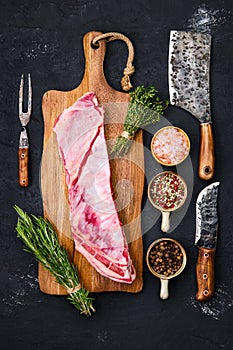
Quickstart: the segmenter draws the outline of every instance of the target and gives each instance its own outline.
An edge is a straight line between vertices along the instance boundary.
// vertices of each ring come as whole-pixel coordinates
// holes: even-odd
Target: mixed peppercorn
[[[150,197],[154,204],[158,207],[166,210],[169,209],[173,209],[180,206],[184,200],[186,187],[184,183],[181,178],[177,175],[171,172],[166,172],[159,174],[152,180],[149,191],[150,191]]]
[[[181,268],[183,261],[183,254],[180,247],[174,242],[169,240],[162,240],[154,245],[151,249],[149,253],[149,263],[152,269],[157,273],[164,276],[168,277],[173,275]]]

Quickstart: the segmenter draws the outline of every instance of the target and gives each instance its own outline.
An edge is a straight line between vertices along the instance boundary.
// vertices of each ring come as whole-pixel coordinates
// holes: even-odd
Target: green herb
[[[47,220],[42,217],[37,217],[34,215],[29,215],[26,213],[16,205],[14,207],[19,216],[16,228],[17,236],[23,241],[26,246],[24,250],[33,254],[38,261],[54,276],[59,284],[66,288],[69,293],[68,300],[83,314],[90,316],[95,310],[93,306],[93,301],[94,299],[89,296],[89,292],[82,287],[79,280],[77,270],[73,263],[70,262],[67,251],[59,244],[58,237],[52,225]]]
[[[116,156],[121,156],[127,153],[132,143],[135,132],[140,128],[159,121],[159,117],[163,114],[169,103],[168,101],[162,102],[157,94],[159,92],[152,86],[145,87],[143,86],[138,86],[135,90],[129,93],[130,97],[130,101],[125,121],[122,135],[118,137],[112,151]]]

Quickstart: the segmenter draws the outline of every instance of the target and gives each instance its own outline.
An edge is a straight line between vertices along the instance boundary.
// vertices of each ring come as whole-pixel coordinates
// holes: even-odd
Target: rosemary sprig
[[[124,130],[127,134],[127,136],[119,136],[116,141],[111,153],[115,154],[117,156],[122,156],[128,152],[133,140],[134,135],[138,129],[159,121],[159,117],[163,114],[169,103],[168,101],[162,102],[157,94],[158,92],[155,87],[151,86],[146,87],[142,86],[138,86],[135,90],[129,93],[130,97],[130,101],[124,125]]]
[[[73,263],[70,262],[67,251],[59,244],[58,237],[52,225],[47,220],[42,217],[37,217],[34,215],[29,215],[26,213],[16,205],[14,207],[19,216],[16,228],[17,236],[22,240],[25,245],[24,250],[34,255],[37,261],[38,261],[55,277],[57,282],[71,292],[67,298],[80,312],[82,314],[89,316],[95,311],[93,304],[94,299],[89,296],[89,292],[82,287],[79,280],[77,270]],[[80,288],[75,288],[80,286]]]

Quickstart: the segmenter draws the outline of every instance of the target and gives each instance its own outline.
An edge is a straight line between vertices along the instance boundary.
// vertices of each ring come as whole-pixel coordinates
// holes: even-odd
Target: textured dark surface
[[[233,291],[233,251],[232,229],[233,221],[231,199],[233,195],[232,178],[233,128],[232,110],[233,80],[232,60],[233,22],[233,5],[231,0],[205,1],[206,7],[199,1],[190,0],[136,1],[111,0],[97,1],[79,0],[53,1],[1,0],[0,23],[0,90],[1,170],[0,217],[1,221],[0,244],[0,318],[1,349],[49,350],[124,349],[142,350],[147,349],[233,349],[232,319]],[[199,138],[199,124],[191,115],[174,107],[168,109],[166,117],[171,123],[185,129],[191,140],[191,158],[178,167],[179,173],[186,179],[190,194],[188,205],[174,215],[176,228],[168,235],[178,240],[186,249],[188,261],[184,272],[170,283],[170,298],[166,301],[159,300],[159,281],[151,275],[144,263],[144,290],[136,295],[121,293],[103,293],[95,295],[96,314],[88,319],[81,315],[62,297],[46,296],[39,291],[37,281],[37,266],[32,257],[24,252],[14,230],[17,218],[12,208],[15,203],[31,213],[42,214],[42,205],[39,182],[39,174],[43,135],[43,126],[41,110],[42,94],[49,89],[70,90],[81,82],[84,66],[82,37],[89,30],[118,31],[128,36],[134,43],[136,54],[135,64],[136,72],[132,79],[134,86],[153,84],[159,89],[161,98],[168,98],[167,73],[167,61],[170,30],[198,29],[198,25],[212,32],[211,85],[211,97],[212,115],[216,145],[216,171],[214,180],[222,181],[219,196],[219,236],[216,255],[216,292],[213,300],[202,306],[194,301],[196,291],[195,270],[198,249],[194,246],[195,224],[195,202],[198,192],[207,185],[197,177]],[[32,118],[28,126],[30,142],[30,185],[26,189],[18,187],[17,176],[17,151],[20,128],[18,117],[18,90],[21,73],[32,74],[33,94],[33,107]],[[113,88],[120,89],[120,81],[127,55],[125,45],[119,42],[108,43],[105,65],[106,78]],[[153,240],[162,237],[157,211],[146,203],[146,187],[142,217],[145,251]],[[153,159],[148,150],[151,138],[157,127],[153,125],[144,132],[146,181],[148,182],[160,168]],[[193,183],[191,164],[195,170]]]

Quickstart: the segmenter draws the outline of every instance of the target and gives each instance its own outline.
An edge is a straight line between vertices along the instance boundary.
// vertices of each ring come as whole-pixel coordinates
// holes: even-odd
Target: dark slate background
[[[233,291],[233,247],[232,232],[233,220],[231,199],[233,195],[232,181],[233,125],[232,111],[233,95],[232,45],[233,37],[233,5],[231,0],[196,1],[166,0],[161,1],[73,0],[59,1],[27,0],[1,0],[0,23],[0,148],[1,165],[0,220],[1,224],[0,247],[0,286],[1,314],[0,337],[1,349],[47,350],[126,349],[138,350],[153,349],[233,349],[232,319]],[[182,275],[172,281],[170,285],[170,298],[166,301],[159,300],[159,281],[144,268],[144,287],[142,292],[136,295],[124,293],[101,293],[95,295],[96,314],[89,319],[81,315],[62,297],[44,295],[39,290],[37,280],[37,264],[30,255],[23,251],[21,242],[16,238],[15,226],[17,217],[12,207],[15,202],[30,213],[43,214],[39,182],[40,161],[42,152],[43,126],[41,103],[44,92],[51,89],[71,90],[81,82],[84,69],[82,42],[83,35],[90,30],[122,32],[134,42],[136,54],[135,60],[136,72],[132,79],[134,86],[153,84],[159,89],[161,98],[168,99],[167,64],[169,33],[171,29],[187,29],[201,24],[192,20],[199,9],[205,9],[209,15],[206,27],[213,35],[211,70],[211,97],[216,145],[216,171],[214,180],[221,180],[219,203],[220,231],[216,259],[216,292],[213,300],[203,305],[195,302],[196,283],[195,278],[195,265],[198,252],[194,245],[195,219],[195,200],[198,192],[207,184],[197,178],[197,168],[199,137],[199,126],[196,120],[183,111],[170,107],[165,116],[171,123],[181,127],[189,134],[192,144],[191,161],[194,171],[194,186],[189,188],[192,198],[182,221],[169,235],[177,239],[187,250],[188,264]],[[28,129],[30,137],[30,185],[27,189],[19,188],[17,181],[17,150],[20,127],[18,116],[18,90],[21,73],[32,74],[33,86],[33,113]],[[118,42],[108,44],[105,65],[105,72],[109,84],[120,91],[120,81],[127,55],[125,44]],[[145,252],[152,240],[162,236],[160,229],[160,219],[146,232],[147,215],[158,215],[151,207],[142,217],[144,248]],[[153,160],[147,153],[145,163],[145,174],[150,177]],[[148,149],[155,126],[144,132],[145,147]],[[191,166],[187,172],[192,183]],[[145,186],[144,204],[147,199]]]

